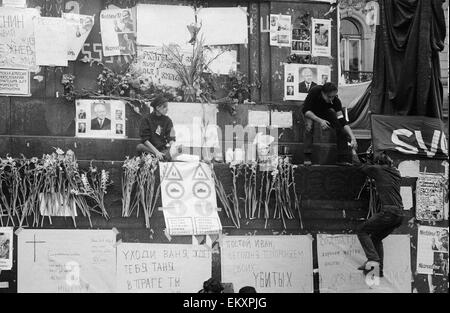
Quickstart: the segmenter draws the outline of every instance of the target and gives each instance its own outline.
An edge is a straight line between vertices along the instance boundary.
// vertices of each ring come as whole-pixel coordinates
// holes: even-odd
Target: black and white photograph
[[[449,0],[270,0],[258,1],[192,0],[74,0],[0,0],[0,294],[75,293],[143,293],[154,311],[161,305],[167,312],[240,311],[289,313],[305,310],[311,295],[313,309],[326,302],[333,313],[341,302],[326,301],[322,294],[399,294],[448,293],[449,281],[449,60]],[[16,301],[3,295],[1,303],[36,306],[47,301]],[[362,301],[361,311],[374,303],[389,309],[388,301]],[[410,303],[443,303],[411,299]],[[97,301],[107,312],[104,301]]]

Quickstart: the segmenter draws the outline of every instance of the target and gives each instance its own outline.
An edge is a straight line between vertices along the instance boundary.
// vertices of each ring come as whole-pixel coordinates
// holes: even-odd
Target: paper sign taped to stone
[[[116,241],[115,233],[111,230],[59,230],[27,229],[21,231],[18,236],[18,293],[104,293],[115,292],[116,280],[115,268],[116,258],[114,245]]]
[[[233,283],[234,290],[238,290],[245,286],[251,286],[255,288],[258,293],[311,293],[313,289],[312,240],[310,236],[226,236],[222,238],[221,251],[222,282]]]
[[[30,96],[30,75],[28,70],[13,69],[0,69],[0,96]]]
[[[117,246],[117,291],[128,293],[167,293],[171,292],[194,293],[202,289],[203,282],[211,277],[212,263],[212,258],[211,251],[203,246],[197,246],[182,244],[158,244],[136,243],[123,243]]]
[[[0,227],[0,271],[5,270],[11,270],[13,261],[13,228],[11,227]]]

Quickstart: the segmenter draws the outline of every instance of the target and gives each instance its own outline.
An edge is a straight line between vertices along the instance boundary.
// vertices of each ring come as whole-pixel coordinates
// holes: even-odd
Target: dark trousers
[[[154,153],[145,145],[143,144],[139,144],[136,146],[136,150],[139,157],[142,153],[148,153],[154,156]],[[159,151],[164,154],[164,159],[162,160],[166,162],[170,162],[172,161],[170,153],[170,149],[166,148]]]
[[[403,217],[389,212],[381,211],[373,216],[362,224],[357,229],[357,235],[359,240],[369,262],[370,261],[374,261],[379,262],[382,268],[384,254],[382,240],[390,234],[402,224]]]
[[[337,142],[337,146],[338,162],[351,162],[351,150],[348,144],[350,139],[343,126],[337,117],[337,113],[332,109],[330,109],[323,115],[317,117],[327,120],[332,128],[336,131]],[[314,121],[310,119],[305,117],[304,147],[305,159],[311,160],[313,139],[314,125]]]

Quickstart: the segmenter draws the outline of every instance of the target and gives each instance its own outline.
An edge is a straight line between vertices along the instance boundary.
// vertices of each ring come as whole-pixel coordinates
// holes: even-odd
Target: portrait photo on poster
[[[331,20],[327,19],[312,19],[312,56],[331,57]]]
[[[314,87],[318,85],[322,85],[330,81],[331,74],[331,70],[330,66],[326,65],[302,64],[295,64],[291,63],[289,64],[285,64],[285,79],[284,77],[285,89],[284,98],[287,100],[298,100],[303,101],[306,97],[309,91]]]
[[[122,100],[102,100],[78,99],[76,102],[76,136],[79,137],[104,138],[126,138],[126,127],[125,104]]]

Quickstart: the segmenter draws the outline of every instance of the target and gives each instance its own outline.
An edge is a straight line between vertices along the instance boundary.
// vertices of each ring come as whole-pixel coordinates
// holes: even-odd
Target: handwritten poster
[[[426,274],[443,276],[444,275],[448,277],[449,273],[448,252],[448,245],[449,235],[448,228],[427,226],[420,226],[418,228],[417,256],[417,272],[420,274]]]
[[[136,7],[137,11],[137,45],[145,45],[160,46],[172,44],[177,44],[183,47],[190,47],[189,43],[191,36],[187,26],[195,24],[195,17],[194,10],[191,6],[169,5],[163,5],[143,4],[139,3]]]
[[[206,163],[192,162],[187,163],[179,162],[160,163],[161,191],[164,217],[167,229],[170,235],[197,235],[219,233],[222,228],[220,220],[217,211],[215,184],[211,174],[211,169]]]
[[[130,9],[109,9],[101,11],[100,16],[100,22],[103,52],[104,56],[125,55],[135,55],[136,51],[135,28],[134,10]]]
[[[125,103],[120,100],[110,100],[78,99],[76,101],[76,119],[75,117],[76,125],[75,129],[76,133],[76,137],[107,138],[126,138],[126,116]]]
[[[0,33],[0,68],[25,69],[34,69],[36,64],[35,43],[35,35],[33,17],[39,16],[39,11],[35,9],[4,8],[0,7],[0,21],[2,21],[2,30]]]
[[[53,66],[67,66],[68,63],[67,58],[68,45],[67,41],[66,24],[65,20],[63,18],[55,17],[38,17],[34,19],[35,35],[36,59],[36,65]]]
[[[248,124],[249,126],[262,127],[266,127],[270,125],[270,111],[261,111],[249,110],[248,113]]]
[[[208,49],[204,49],[206,62],[208,66],[207,72],[218,74],[227,75],[231,72],[235,72],[237,69],[237,50],[225,50],[218,48],[212,48]]]
[[[0,96],[5,96],[9,95],[18,96],[30,96],[30,75],[28,70],[12,69],[0,69]]]
[[[367,280],[361,271],[356,269],[367,260],[359,241],[356,235],[337,235],[317,234],[317,249],[318,257],[320,293],[411,293],[410,242],[409,235],[391,235],[383,240],[384,252],[384,276],[374,280]]]
[[[175,292],[190,293],[195,293],[202,289],[203,282],[211,277],[212,265],[212,259],[211,250],[201,246],[197,246],[182,244],[157,244],[135,243],[122,243],[117,246],[117,291],[123,293],[171,293]]]
[[[284,100],[297,100],[304,101],[310,89],[318,85],[322,85],[331,80],[331,67],[323,65],[301,64],[285,64],[284,83],[285,89]]]
[[[293,124],[293,121],[292,112],[278,111],[271,111],[271,126],[281,128],[292,128]]]
[[[442,176],[435,174],[422,174],[417,178],[416,189],[416,217],[418,220],[439,221],[443,220],[444,216],[444,190],[442,180]]]
[[[291,28],[291,16],[289,15],[274,14],[270,14],[270,46],[291,47],[291,37],[292,33]]]
[[[62,17],[66,22],[66,28],[67,46],[68,50],[67,53],[67,57],[69,61],[74,61],[78,58],[79,53],[92,29],[94,25],[94,16],[87,15],[83,15],[71,13],[66,13],[62,12]]]
[[[13,261],[13,228],[11,227],[0,227],[0,271],[5,270],[11,270]]]
[[[56,230],[29,229],[21,231],[18,235],[18,293],[97,293],[114,292],[116,284],[115,270],[116,257],[114,245],[116,241],[115,233],[111,230]]]
[[[247,44],[248,40],[247,8],[241,7],[216,7],[212,8],[202,8],[199,10],[197,15],[198,23],[202,26],[199,32],[198,36],[204,39],[204,45],[220,45],[243,44]]]
[[[233,283],[234,290],[238,290],[245,286],[251,286],[255,288],[258,293],[313,293],[312,237],[308,236],[224,236],[221,242],[221,260],[222,282],[227,283]]]
[[[312,56],[331,57],[331,19],[312,19],[312,30],[313,34],[312,41]]]
[[[182,84],[182,80],[174,68],[171,57],[164,51],[162,47],[138,46],[137,49],[137,56],[135,62],[131,65],[131,69],[144,84],[149,86],[153,84],[157,86],[180,87]],[[184,50],[179,52],[184,65],[189,65],[192,59],[192,50]]]

